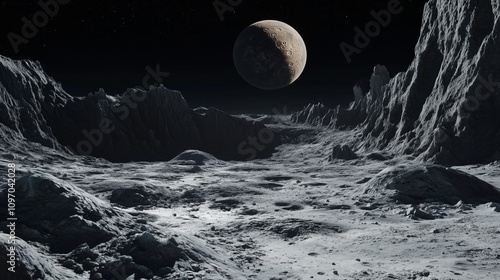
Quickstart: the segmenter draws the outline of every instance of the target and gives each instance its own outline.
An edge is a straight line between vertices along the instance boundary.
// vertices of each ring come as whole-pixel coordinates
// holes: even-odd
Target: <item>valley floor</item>
[[[387,166],[407,164],[411,158],[399,158],[382,161],[370,160],[362,156],[355,160],[328,160],[332,142],[347,142],[351,133],[338,131],[310,133],[316,129],[298,126],[292,129],[308,131],[309,135],[305,140],[282,145],[272,158],[247,162],[220,162],[198,165],[163,162],[150,163],[144,162],[117,164],[90,158],[73,159],[56,154],[44,155],[46,148],[33,147],[31,152],[16,152],[2,151],[0,166],[6,166],[8,162],[16,162],[19,176],[28,171],[35,173],[48,173],[68,182],[105,201],[109,201],[113,190],[139,184],[155,188],[157,192],[162,192],[164,199],[127,208],[117,203],[112,204],[148,224],[166,232],[187,237],[198,252],[207,258],[199,261],[194,271],[177,266],[170,278],[175,279],[463,279],[500,279],[500,213],[491,204],[471,205],[464,204],[426,203],[415,206],[435,219],[410,218],[411,205],[392,203],[380,205],[357,199],[355,191]],[[456,167],[500,188],[500,170],[498,164]]]

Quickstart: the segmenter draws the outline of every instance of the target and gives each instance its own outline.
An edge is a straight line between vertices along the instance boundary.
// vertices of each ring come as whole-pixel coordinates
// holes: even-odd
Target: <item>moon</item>
[[[305,68],[307,57],[307,52],[305,44],[301,36],[296,30],[286,23],[274,20],[264,20],[252,24],[243,30],[236,40],[233,50],[233,58],[234,64],[239,74],[246,82],[255,87],[266,90],[274,90],[283,88],[293,83],[301,74]]]

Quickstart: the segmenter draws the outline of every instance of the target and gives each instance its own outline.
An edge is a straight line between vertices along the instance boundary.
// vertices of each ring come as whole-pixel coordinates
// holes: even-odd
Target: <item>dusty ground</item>
[[[19,176],[27,171],[51,174],[73,184],[131,214],[144,223],[187,238],[206,258],[198,263],[199,271],[190,271],[178,268],[171,278],[176,279],[453,279],[500,279],[500,209],[491,204],[470,205],[466,204],[424,203],[414,206],[435,218],[431,220],[417,218],[411,219],[411,205],[392,203],[377,205],[358,200],[354,193],[367,181],[388,166],[399,165],[411,162],[412,158],[400,158],[383,161],[367,160],[362,154],[356,161],[327,160],[332,142],[348,142],[352,134],[338,131],[322,132],[309,127],[296,126],[292,129],[304,132],[303,139],[281,146],[273,158],[248,162],[208,162],[204,165],[176,164],[167,162],[116,164],[89,158],[79,158],[73,162],[61,157],[33,151],[48,151],[39,147],[27,152],[14,152]],[[134,185],[145,186],[151,192],[147,202],[125,208],[123,200],[112,198],[112,190],[129,187]],[[481,166],[465,166],[457,168],[477,177],[500,188],[500,171],[498,163]],[[1,166],[11,161],[8,151],[3,151]],[[281,128],[290,129],[288,124]]]

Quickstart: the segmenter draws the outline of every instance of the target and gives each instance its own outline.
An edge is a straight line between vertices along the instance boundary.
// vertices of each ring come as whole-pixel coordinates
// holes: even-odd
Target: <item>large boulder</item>
[[[500,191],[493,186],[469,174],[454,169],[432,164],[411,164],[409,165],[401,165],[389,167],[383,170],[373,178],[364,184],[360,189],[355,191],[354,198],[370,200],[388,200],[411,204],[423,202],[442,202],[450,204],[454,204],[460,201],[467,203],[477,203],[500,202]]]

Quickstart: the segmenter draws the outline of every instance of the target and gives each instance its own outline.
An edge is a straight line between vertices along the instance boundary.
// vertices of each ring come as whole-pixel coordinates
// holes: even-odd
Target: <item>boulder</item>
[[[361,189],[355,191],[353,198],[365,200],[386,200],[395,201],[400,203],[411,204],[425,202],[440,202],[454,205],[460,201],[471,204],[481,204],[491,202],[500,202],[500,191],[493,186],[484,181],[464,172],[438,165],[432,164],[411,164],[387,167],[363,185]]]

